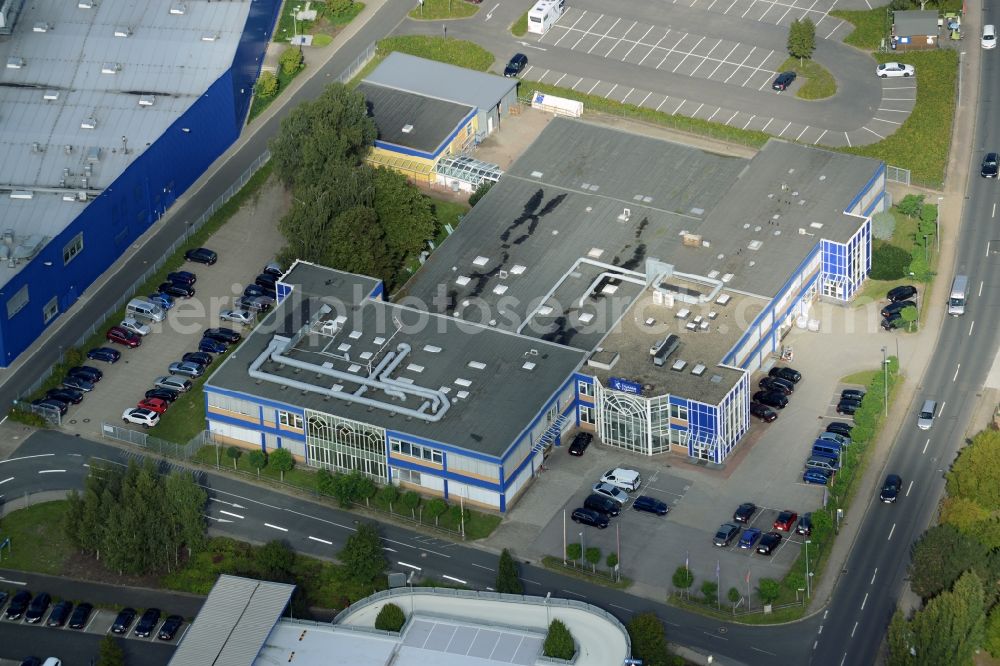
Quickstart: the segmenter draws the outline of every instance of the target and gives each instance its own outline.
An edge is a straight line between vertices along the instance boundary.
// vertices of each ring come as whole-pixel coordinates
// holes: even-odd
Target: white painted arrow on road
[[[244,509],[247,508],[237,503],[225,501],[214,497],[209,497],[210,501],[218,502],[224,504],[231,506],[238,509]]]
[[[232,523],[233,521],[226,519],[217,518],[206,514],[204,514],[205,517],[211,520],[222,523]]]

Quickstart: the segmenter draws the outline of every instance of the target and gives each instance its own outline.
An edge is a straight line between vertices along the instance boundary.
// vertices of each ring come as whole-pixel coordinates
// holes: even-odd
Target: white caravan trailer
[[[554,25],[563,13],[564,9],[565,0],[538,0],[528,13],[528,32],[540,35],[544,35],[552,25]]]

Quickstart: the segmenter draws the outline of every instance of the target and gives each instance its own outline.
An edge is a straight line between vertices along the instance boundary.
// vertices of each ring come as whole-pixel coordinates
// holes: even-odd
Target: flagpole
[[[750,580],[751,578],[750,569],[749,566],[746,577],[747,589],[747,599],[748,611],[751,607],[750,588]]]
[[[720,569],[720,562],[717,558],[717,566],[716,570],[717,578],[717,606],[721,611],[721,592]]]

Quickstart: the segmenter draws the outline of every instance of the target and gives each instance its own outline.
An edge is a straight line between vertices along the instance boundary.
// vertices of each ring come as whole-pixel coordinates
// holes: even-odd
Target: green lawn
[[[814,60],[805,60],[800,63],[799,59],[790,57],[779,67],[777,71],[794,71],[803,82],[796,91],[796,97],[808,100],[817,100],[832,97],[837,91],[836,82],[830,72]]]
[[[845,10],[835,9],[829,12],[829,15],[846,21],[854,25],[855,29],[843,42],[866,51],[874,51],[880,47],[883,38],[888,39],[891,21],[887,7],[879,7],[871,10]]]
[[[922,240],[917,239],[919,220],[901,214],[895,206],[890,211],[894,216],[896,224],[891,244],[901,248],[911,254],[924,251]],[[894,287],[906,284],[912,284],[916,281],[911,277],[906,277],[895,280],[880,280],[868,279],[862,289],[856,296],[853,302],[853,307],[864,307],[871,303],[885,299],[885,294]],[[934,239],[930,238],[928,242],[930,251],[929,255],[932,274],[937,262],[938,256],[933,250]],[[929,287],[932,282],[926,282],[925,289]]]
[[[38,504],[12,512],[0,520],[0,541],[9,537],[11,541],[11,548],[3,550],[0,556],[0,567],[45,574],[57,575],[63,571],[64,564],[74,549],[65,534],[63,526],[65,514],[70,503],[64,500]]]
[[[511,33],[515,36],[520,37],[524,36],[527,32],[528,26],[528,12],[525,12],[513,23],[510,29]]]
[[[383,58],[393,51],[397,51],[424,58],[480,71],[487,71],[495,59],[491,53],[479,45],[469,41],[433,36],[408,35],[385,38],[379,41],[377,48],[378,53],[377,58]]]
[[[409,12],[408,16],[413,19],[422,20],[461,19],[475,15],[479,10],[479,6],[463,0],[423,0],[422,4],[418,3],[418,6]]]

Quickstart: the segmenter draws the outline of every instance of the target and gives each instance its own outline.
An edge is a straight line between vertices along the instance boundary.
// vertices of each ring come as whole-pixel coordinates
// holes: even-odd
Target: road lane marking
[[[442,574],[442,577],[448,580],[459,583],[459,584],[466,585],[467,581],[457,578],[448,575]]]
[[[773,656],[777,656],[776,653],[771,652],[752,646],[750,646],[751,649],[765,654]]]
[[[907,489],[905,496],[908,497],[912,488],[913,484],[913,481],[911,480]]]
[[[821,635],[823,630],[824,625],[821,624],[819,627],[817,634],[817,635]]]
[[[967,335],[971,336],[974,328],[975,320],[973,320],[970,325],[969,334]]]
[[[441,553],[423,548],[418,548],[416,549],[440,557],[449,558],[449,560],[451,556],[446,554]]]
[[[634,613],[631,609],[616,605],[617,604],[609,603],[610,606],[614,607],[627,612],[630,613]]]
[[[996,215],[996,209],[997,203],[996,205],[995,201],[992,207],[991,217],[995,217]]]
[[[940,418],[943,414],[945,407],[947,403],[946,401],[943,401],[941,407],[941,408],[938,413],[938,417]]]
[[[277,510],[288,510],[256,500],[224,491],[211,488],[208,486],[198,484],[203,488],[217,494],[222,494],[244,500],[256,504]],[[107,461],[111,463],[115,461]],[[122,463],[114,463],[120,465]]]
[[[386,551],[395,553],[398,552],[397,550],[389,547],[383,547],[383,550]]]
[[[0,485],[1,485],[10,481],[14,480],[15,477],[12,476],[2,481],[0,481]]]
[[[862,603],[861,606],[861,610],[863,610],[866,604],[868,596],[868,593],[866,593]]]
[[[474,566],[491,572],[495,571],[492,568],[484,566],[479,564],[473,563],[468,563]]]
[[[857,621],[855,622],[850,635],[853,639],[856,630],[858,626],[858,622]]]
[[[840,666],[844,666],[846,660],[847,654],[846,652],[845,652],[840,663]]]
[[[563,592],[577,596],[585,599],[585,595],[569,590],[565,589],[562,589]]]
[[[223,510],[220,510],[220,514],[226,515],[234,517],[241,519],[242,519],[246,518],[242,515]]]
[[[925,454],[929,444],[930,440],[930,438],[928,438],[927,441],[926,441],[922,451],[922,454]]]
[[[982,280],[979,287],[978,297],[982,295],[983,286],[984,282]],[[988,257],[988,253],[987,251],[987,255]]]
[[[265,527],[267,527],[280,531],[284,532],[288,532],[288,529],[268,523],[264,523]]]
[[[891,540],[894,531],[895,525],[895,523],[894,523],[891,529],[887,540]]]
[[[961,365],[960,363],[959,363],[953,376],[953,381],[954,383],[957,379]]]
[[[233,523],[234,521],[226,519],[217,518],[209,515],[207,514],[203,514],[204,516],[205,517],[211,520],[221,523]]]
[[[354,527],[345,525],[307,514],[290,509],[285,508],[284,511],[314,520],[322,522],[351,531],[358,531]]]
[[[331,541],[315,537],[310,535],[307,539],[317,542],[330,546],[334,545]]]
[[[53,453],[48,453],[46,454],[39,454],[8,459],[0,461],[0,464],[2,464],[24,460],[43,457],[50,457],[56,455]]]
[[[21,586],[26,586],[27,582],[16,581],[7,579],[1,576],[0,577],[0,582],[3,582],[5,584],[11,584]]]
[[[405,562],[400,561],[396,564],[415,570],[416,571],[422,571],[422,568]]]
[[[243,509],[247,507],[245,507],[236,503],[230,502],[213,497],[209,497],[209,500],[232,506],[234,508]]]
[[[871,579],[870,584],[871,586],[874,582],[877,574],[877,567],[876,567],[873,573],[873,575]]]
[[[704,634],[715,638],[721,640],[728,641],[728,639],[715,633],[706,631],[703,631]]]
[[[39,470],[38,472],[39,474],[56,473],[64,473],[67,471],[64,469],[51,469],[47,470]]]

